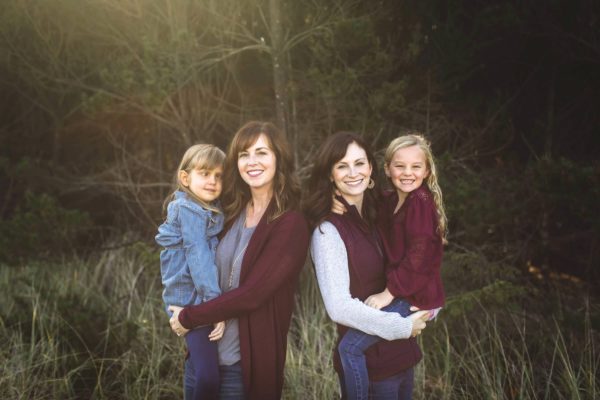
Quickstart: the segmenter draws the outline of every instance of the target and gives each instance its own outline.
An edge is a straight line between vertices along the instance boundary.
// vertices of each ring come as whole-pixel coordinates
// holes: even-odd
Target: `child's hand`
[[[340,201],[335,198],[335,194],[340,195],[339,191],[336,189],[335,193],[332,197],[332,207],[331,211],[337,214],[342,215],[347,211],[345,207]]]
[[[426,322],[429,317],[429,311],[418,311],[408,316],[413,322],[413,328],[412,326],[411,337],[415,337],[420,334],[422,330],[426,327]]]
[[[178,318],[179,314],[183,308],[182,307],[174,306],[170,306],[169,305],[168,310],[174,312],[171,318],[170,319],[170,325],[172,330],[179,336],[185,336],[189,331],[189,329],[187,329],[181,325]]]
[[[226,322],[222,321],[214,324],[214,328],[208,336],[210,341],[215,341],[220,340],[223,336],[225,328],[225,323]]]
[[[376,309],[380,309],[390,304],[394,298],[387,288],[383,292],[369,296],[365,301],[365,304],[371,307]]]

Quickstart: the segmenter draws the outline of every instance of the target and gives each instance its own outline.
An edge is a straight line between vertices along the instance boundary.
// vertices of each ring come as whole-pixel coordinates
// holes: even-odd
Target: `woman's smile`
[[[342,196],[350,203],[360,207],[364,193],[368,186],[370,180],[372,169],[367,157],[365,150],[359,146],[354,141],[348,145],[345,156],[335,164],[332,169],[330,179],[337,188]]]
[[[268,140],[264,134],[261,134],[253,145],[238,154],[238,168],[240,175],[245,182],[250,186],[251,190],[264,189],[271,190],[277,166],[275,154],[271,148]]]

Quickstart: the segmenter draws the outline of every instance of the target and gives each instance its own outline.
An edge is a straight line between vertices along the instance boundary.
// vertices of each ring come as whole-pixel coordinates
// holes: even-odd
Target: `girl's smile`
[[[389,177],[398,194],[401,199],[405,198],[408,194],[420,187],[429,174],[429,170],[427,165],[426,156],[418,145],[397,149],[389,163],[384,165],[386,175]]]

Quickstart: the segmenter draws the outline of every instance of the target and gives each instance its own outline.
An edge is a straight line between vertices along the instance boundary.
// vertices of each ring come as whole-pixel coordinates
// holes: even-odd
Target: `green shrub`
[[[77,246],[78,242],[91,226],[91,220],[89,214],[76,210],[71,210],[61,207],[56,198],[48,194],[36,194],[32,192],[25,192],[23,204],[17,207],[11,217],[0,224],[0,262],[14,264],[28,260],[39,260],[74,254]]]

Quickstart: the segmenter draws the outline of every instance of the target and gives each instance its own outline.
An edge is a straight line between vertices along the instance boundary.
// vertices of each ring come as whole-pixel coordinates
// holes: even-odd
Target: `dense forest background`
[[[589,281],[598,279],[599,248],[597,203],[599,190],[598,139],[600,92],[600,48],[598,3],[591,1],[514,2],[308,1],[53,1],[6,1],[0,16],[1,75],[0,162],[2,235],[1,260],[13,264],[23,259],[90,250],[127,232],[149,237],[160,220],[160,203],[169,191],[171,178],[182,151],[193,142],[211,142],[225,148],[236,129],[247,119],[273,120],[284,129],[295,146],[300,172],[304,174],[322,137],[341,129],[360,131],[379,150],[405,129],[419,129],[431,139],[439,161],[451,222],[451,243],[513,257],[515,261],[571,273]]]
[[[104,373],[97,360],[107,358],[107,347],[120,358],[145,327],[134,311],[133,293],[140,289],[159,309],[160,289],[153,238],[177,163],[186,146],[199,142],[215,143],[224,150],[237,128],[250,119],[270,120],[283,129],[294,146],[299,173],[304,179],[318,146],[326,136],[340,129],[361,132],[380,153],[391,139],[408,130],[421,130],[433,143],[450,222],[445,281],[464,324],[473,301],[489,310],[492,305],[522,310],[533,303],[538,326],[569,328],[565,347],[548,354],[545,363],[554,367],[557,354],[569,353],[569,343],[596,343],[600,316],[594,292],[600,284],[600,139],[600,3],[592,0],[513,1],[287,0],[122,0],[3,0],[0,13],[0,280],[6,284],[0,323],[7,339],[31,346],[20,368],[32,374],[0,378],[0,387],[42,375],[31,353],[42,338],[36,299],[52,298],[52,307],[80,315],[69,320],[71,344],[80,340],[84,346],[67,354],[92,354],[89,366],[76,357],[53,370],[62,397],[108,396]],[[123,291],[114,301],[128,300],[127,323],[112,325],[112,317],[95,315],[81,331],[74,326],[93,310],[110,308],[107,293],[118,289],[122,277]],[[576,398],[593,398],[597,385],[598,353],[592,349],[582,378],[572,364]],[[536,397],[530,393],[556,393],[555,386],[537,381],[529,392],[516,392],[500,378],[499,385],[509,398]],[[422,396],[468,398],[468,383],[457,393],[442,385],[422,388]],[[119,257],[126,259],[132,275],[115,278]],[[55,272],[71,283],[55,287],[48,283]],[[77,279],[98,283],[98,298]],[[168,369],[160,361],[154,372],[159,383]],[[169,392],[157,391],[156,397],[178,396],[177,381]],[[81,339],[82,332],[97,331],[91,340]],[[6,363],[15,362],[15,354],[5,354]],[[580,392],[579,380],[592,384]]]

